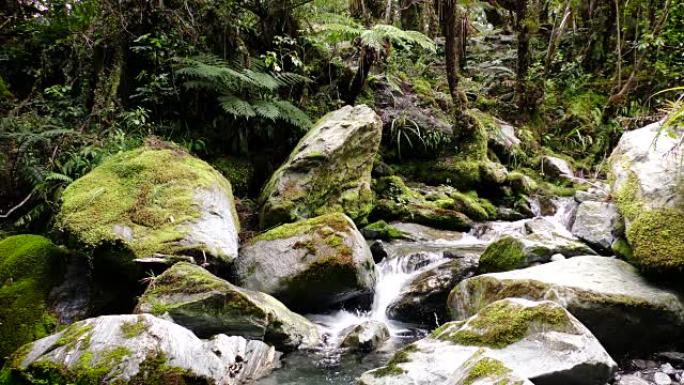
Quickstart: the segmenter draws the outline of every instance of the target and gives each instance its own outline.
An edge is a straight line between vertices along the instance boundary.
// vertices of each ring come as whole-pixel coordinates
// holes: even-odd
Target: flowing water
[[[425,336],[429,332],[416,326],[389,319],[385,312],[393,300],[399,296],[402,290],[414,277],[443,263],[448,262],[450,255],[468,253],[481,253],[488,243],[504,235],[523,233],[526,220],[513,222],[492,222],[485,224],[486,230],[467,233],[432,231],[428,234],[417,234],[424,237],[417,241],[395,241],[387,245],[388,257],[376,265],[378,274],[375,287],[373,302],[370,310],[340,310],[326,314],[306,315],[309,319],[318,325],[325,336],[324,342],[314,350],[294,352],[283,359],[283,367],[267,378],[258,382],[259,385],[352,385],[363,372],[384,365],[392,354],[404,345]],[[368,320],[382,321],[387,325],[390,332],[390,339],[375,352],[365,355],[345,354],[339,347],[342,332],[345,328],[359,324]],[[555,215],[546,217],[562,235],[568,232],[569,220],[574,209],[574,202],[572,198],[562,198],[555,202],[558,209]]]

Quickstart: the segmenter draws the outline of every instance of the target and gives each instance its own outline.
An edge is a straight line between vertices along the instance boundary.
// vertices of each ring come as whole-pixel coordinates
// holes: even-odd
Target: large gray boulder
[[[306,311],[318,310],[356,297],[372,295],[376,277],[375,265],[369,247],[352,221],[345,214],[335,213],[281,226],[258,236],[242,248],[240,257],[235,261],[235,272],[240,285],[248,289],[263,292],[274,296],[291,308]]]
[[[654,286],[639,275],[636,269],[626,262],[608,257],[581,256],[524,269],[500,273],[486,274],[464,280],[451,291],[448,301],[448,306],[453,320],[465,320],[489,304],[504,298],[519,297],[534,300],[553,300],[564,306],[591,330],[612,355],[618,357],[627,352],[645,353],[676,343],[683,334],[684,320],[684,308],[678,296],[671,292]]]
[[[684,133],[682,128],[663,128],[659,122],[639,129],[625,133],[610,157],[610,171],[609,178],[612,182],[612,194],[625,221],[627,239],[633,250],[633,261],[645,270],[673,270],[680,271],[684,264],[684,220],[684,187],[682,176],[684,172],[681,143]]]
[[[477,259],[468,257],[461,258],[457,257],[446,261],[418,275],[407,284],[390,304],[387,309],[387,315],[392,319],[412,323],[432,326],[437,322],[444,322],[447,318],[447,312],[445,304],[450,291],[459,282],[474,275],[477,267]]]
[[[297,145],[288,159],[273,175],[264,188],[260,198],[261,212],[260,223],[263,229],[279,224],[305,218],[309,218],[332,212],[343,212],[355,219],[362,218],[369,214],[372,208],[371,173],[374,157],[378,150],[382,135],[382,123],[379,116],[371,109],[364,105],[358,106],[347,106],[328,114],[319,121]]]
[[[541,161],[543,173],[553,178],[560,180],[575,180],[574,172],[572,168],[569,163],[565,160],[554,156],[544,156]]]
[[[157,141],[150,141],[143,147],[113,156],[84,176],[68,186],[63,193],[61,209],[58,219],[58,227],[86,247],[106,252],[96,253],[96,266],[100,259],[109,258],[108,265],[115,264],[125,268],[136,262],[152,261],[169,263],[180,258],[190,260],[199,257],[200,262],[223,265],[227,264],[237,257],[239,224],[230,183],[217,171],[203,161],[192,156],[179,147]]]
[[[536,384],[604,385],[617,369],[617,365],[587,328],[561,306],[551,301],[535,302],[522,299],[506,299],[488,305],[474,316],[464,321],[447,323],[432,333],[429,337],[412,344],[395,355],[386,366],[363,374],[359,383],[365,385],[392,385],[409,384],[416,385],[447,384],[462,374],[457,368],[467,362],[477,352],[482,352],[523,378],[528,378]]]
[[[319,335],[317,327],[305,318],[289,310],[278,300],[267,294],[243,289],[213,275],[201,267],[181,261],[155,278],[140,299],[135,311],[141,313],[151,313],[174,322],[191,330],[200,337],[205,338],[221,333],[263,340],[281,350],[292,350],[297,348],[311,346],[318,341]]]
[[[608,202],[584,201],[579,205],[572,228],[572,234],[589,244],[596,249],[604,253],[610,252],[612,246],[620,237],[623,224],[622,219],[615,204]]]
[[[241,337],[216,336],[209,340],[201,340],[190,331],[174,323],[148,315],[120,315],[98,317],[75,323],[62,331],[24,346],[11,357],[6,367],[10,383],[35,384],[58,383],[177,384],[192,383],[212,385],[230,385],[245,384],[264,376],[279,366],[279,352],[260,341],[248,341]]]

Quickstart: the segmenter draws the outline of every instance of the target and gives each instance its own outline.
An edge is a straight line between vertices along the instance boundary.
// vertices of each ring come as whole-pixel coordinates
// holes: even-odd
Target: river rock
[[[247,383],[269,374],[273,369],[279,367],[279,352],[260,341],[248,341],[240,337],[216,336],[210,340],[200,340],[191,331],[173,323],[148,315],[118,315],[93,318],[78,322],[59,332],[24,346],[11,357],[6,368],[11,383],[39,384],[52,383],[100,383],[145,384],[198,383],[212,385],[234,385]]]
[[[292,350],[302,346],[311,346],[318,341],[318,328],[305,318],[289,310],[279,301],[267,294],[243,289],[213,275],[201,267],[181,261],[154,279],[139,301],[136,312],[141,313],[152,313],[190,329],[202,339],[220,333],[245,337],[251,339],[261,339],[281,350]]]
[[[379,116],[371,109],[364,105],[346,106],[323,117],[296,146],[289,158],[272,176],[269,182],[265,185],[260,198],[261,212],[260,223],[263,229],[279,224],[305,218],[309,218],[332,212],[343,212],[355,219],[363,218],[369,214],[372,208],[371,173],[374,157],[378,150],[382,134],[382,123]]]
[[[360,296],[371,296],[376,277],[375,265],[368,245],[350,218],[339,212],[281,226],[258,236],[242,248],[240,257],[235,262],[236,275],[240,285],[248,289],[262,292],[275,296],[291,308],[308,311],[317,310]]]
[[[680,144],[684,133],[684,129],[680,128],[663,129],[661,123],[655,123],[639,129],[624,133],[610,158],[610,171],[609,178],[612,182],[612,194],[625,221],[626,237],[632,248],[633,261],[645,270],[671,270],[680,271],[684,264],[684,220],[684,200],[682,176],[684,169]]]
[[[370,352],[376,350],[379,346],[390,338],[389,330],[384,323],[377,321],[369,320],[357,325],[350,326],[344,329],[340,332],[341,340],[340,346],[351,351],[364,352]]]
[[[575,178],[573,170],[569,163],[565,160],[557,157],[551,156],[543,156],[542,159],[542,167],[543,173],[553,178],[563,180],[574,180]]]
[[[581,256],[524,269],[500,273],[486,274],[464,280],[453,289],[448,300],[448,306],[453,320],[462,320],[471,316],[490,303],[507,297],[519,297],[535,300],[546,299],[556,301],[564,306],[591,330],[612,355],[618,357],[627,352],[645,353],[676,343],[683,334],[684,318],[684,308],[678,296],[671,292],[654,286],[639,275],[636,269],[626,262],[612,258],[593,256]]]
[[[429,337],[412,344],[395,354],[386,366],[363,374],[359,382],[364,385],[393,384],[404,384],[421,385],[450,383],[455,375],[454,370],[468,361],[477,352],[482,352],[523,378],[527,378],[537,384],[604,385],[617,369],[617,365],[587,328],[566,310],[556,303],[548,301],[538,302],[509,298],[491,304],[483,308],[479,313],[464,321],[447,323],[433,332]]]
[[[432,326],[436,323],[444,322],[448,318],[445,304],[450,291],[459,282],[474,275],[477,267],[477,259],[465,257],[447,260],[443,263],[420,274],[410,281],[401,291],[397,298],[392,301],[387,309],[387,315],[392,319],[412,323]]]
[[[217,171],[203,161],[192,156],[179,147],[157,141],[148,141],[144,147],[112,156],[90,172],[67,187],[62,196],[62,204],[58,220],[59,228],[87,247],[95,249],[95,265],[106,265],[109,273],[113,263],[120,270],[130,268],[132,261],[173,262],[179,258],[219,265],[227,265],[237,256],[239,224],[230,183]]]
[[[572,228],[572,234],[576,236],[589,244],[593,247],[605,253],[609,253],[614,242],[616,242],[621,232],[622,223],[622,219],[615,204],[607,202],[585,201],[579,205]]]
[[[527,267],[539,263],[548,263],[554,255],[561,255],[567,258],[582,255],[589,255],[596,254],[592,249],[559,225],[555,225],[546,218],[538,217],[524,222],[523,226],[516,231],[511,231],[509,235],[505,235],[493,241],[485,250],[481,257],[478,271],[484,273],[506,271]]]

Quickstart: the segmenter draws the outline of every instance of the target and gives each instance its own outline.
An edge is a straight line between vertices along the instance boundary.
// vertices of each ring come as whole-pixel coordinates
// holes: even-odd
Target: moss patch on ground
[[[432,334],[433,338],[452,342],[460,345],[490,347],[501,349],[523,339],[531,333],[538,330],[574,333],[575,328],[567,312],[559,306],[551,303],[545,303],[527,307],[523,305],[504,300],[493,303],[484,308],[464,325],[462,322],[448,323],[435,330]]]
[[[524,245],[521,241],[510,236],[506,236],[489,245],[480,258],[478,270],[481,273],[488,273],[514,270],[523,267],[527,259],[524,250]]]
[[[50,290],[56,285],[60,283],[64,273],[64,268],[67,252],[63,249],[56,246],[45,237],[34,235],[15,235],[0,241],[0,301],[0,361],[24,344],[46,336],[55,330],[58,321],[48,310],[46,303]]]

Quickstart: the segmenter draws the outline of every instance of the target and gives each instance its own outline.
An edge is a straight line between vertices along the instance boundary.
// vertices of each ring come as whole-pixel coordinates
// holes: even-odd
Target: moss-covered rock
[[[445,195],[443,199],[433,201],[429,200],[419,192],[408,187],[399,176],[381,177],[374,181],[373,187],[377,198],[371,217],[372,219],[398,220],[417,223],[440,229],[464,231],[470,229],[472,225],[471,220],[464,214],[456,209],[456,207],[487,216],[486,210],[477,204],[475,199],[470,199],[457,191],[453,191],[453,195],[456,199]]]
[[[292,312],[276,299],[266,294],[243,289],[215,276],[199,266],[183,262],[176,264],[155,279],[139,300],[136,312],[153,314],[166,318],[191,330],[202,339],[220,333],[240,336],[251,339],[261,339],[281,350],[293,350],[302,345],[311,346],[318,341],[318,328],[302,316]]]
[[[30,385],[53,384],[68,384],[91,385],[108,384],[151,385],[173,384],[186,385],[225,385],[227,372],[232,372],[230,384],[242,384],[268,374],[273,369],[279,366],[279,354],[271,347],[259,341],[247,341],[240,337],[229,337],[219,335],[208,341],[198,339],[192,332],[173,323],[148,315],[121,315],[100,317],[78,322],[60,332],[24,346],[11,357],[0,375],[0,385],[26,384]]]
[[[445,184],[456,188],[462,191],[476,191],[480,193],[491,193],[493,188],[504,185],[508,174],[506,169],[500,164],[487,160],[465,160],[461,157],[444,157],[431,161],[415,161],[403,163],[394,167],[403,175],[410,176],[418,181],[433,185]]]
[[[684,324],[684,306],[676,294],[654,286],[639,275],[635,268],[625,262],[613,258],[593,256],[581,256],[524,269],[501,273],[485,274],[464,280],[453,289],[447,303],[453,320],[465,320],[490,304],[502,299],[515,297],[537,300],[549,299],[562,304],[591,330],[612,355],[618,357],[630,352],[644,353],[668,348],[682,337]]]
[[[525,246],[522,241],[510,236],[506,236],[489,245],[481,257],[478,269],[479,273],[487,273],[514,270],[520,268],[525,267],[527,263],[527,257],[525,251]]]
[[[533,385],[530,381],[520,377],[498,360],[487,356],[485,351],[479,351],[475,353],[451,375],[451,378],[443,385]]]
[[[150,139],[144,147],[113,156],[84,176],[67,187],[63,194],[61,210],[58,220],[60,228],[77,240],[80,244],[95,250],[96,266],[99,258],[108,259],[109,265],[127,269],[133,268],[133,259],[195,257],[207,258],[209,263],[226,264],[237,256],[237,234],[239,225],[230,184],[221,174],[206,163],[190,155],[179,147]]]
[[[391,359],[386,367],[367,372],[361,376],[360,383],[365,385],[436,384],[479,384],[478,379],[485,379],[491,376],[500,376],[512,372],[535,383],[602,385],[612,377],[618,366],[588,329],[559,304],[549,301],[536,302],[515,298],[509,298],[488,305],[468,320],[445,323],[428,337],[414,343]],[[465,369],[453,371],[455,367]]]
[[[339,303],[355,297],[371,294],[376,277],[375,266],[369,247],[350,218],[339,212],[281,226],[259,235],[241,249],[240,257],[235,261],[235,269],[239,284],[243,287],[272,295],[282,301],[290,308],[310,311]]]
[[[366,239],[378,239],[385,240],[389,241],[395,239],[400,239],[405,237],[405,234],[400,230],[384,221],[385,220],[379,220],[364,227],[361,232]]]
[[[59,323],[58,313],[49,309],[48,298],[51,290],[63,281],[67,257],[67,251],[54,245],[50,240],[38,235],[16,235],[3,239],[0,244],[0,362],[22,345],[50,334]]]
[[[625,133],[610,158],[610,178],[613,196],[625,221],[626,238],[631,247],[632,261],[644,270],[652,271],[679,270],[684,266],[684,230],[684,184],[681,177],[684,170],[680,152],[672,149],[677,149],[684,135],[684,128],[673,128],[667,133],[663,133],[661,125],[657,123],[643,128]]]
[[[289,158],[273,175],[263,190],[260,198],[261,212],[260,223],[262,228],[268,228],[280,224],[333,212],[344,212],[354,220],[362,221],[372,210],[371,174],[374,158],[380,145],[382,130],[382,123],[378,115],[365,105],[352,107],[346,106],[323,117],[296,146]]]

